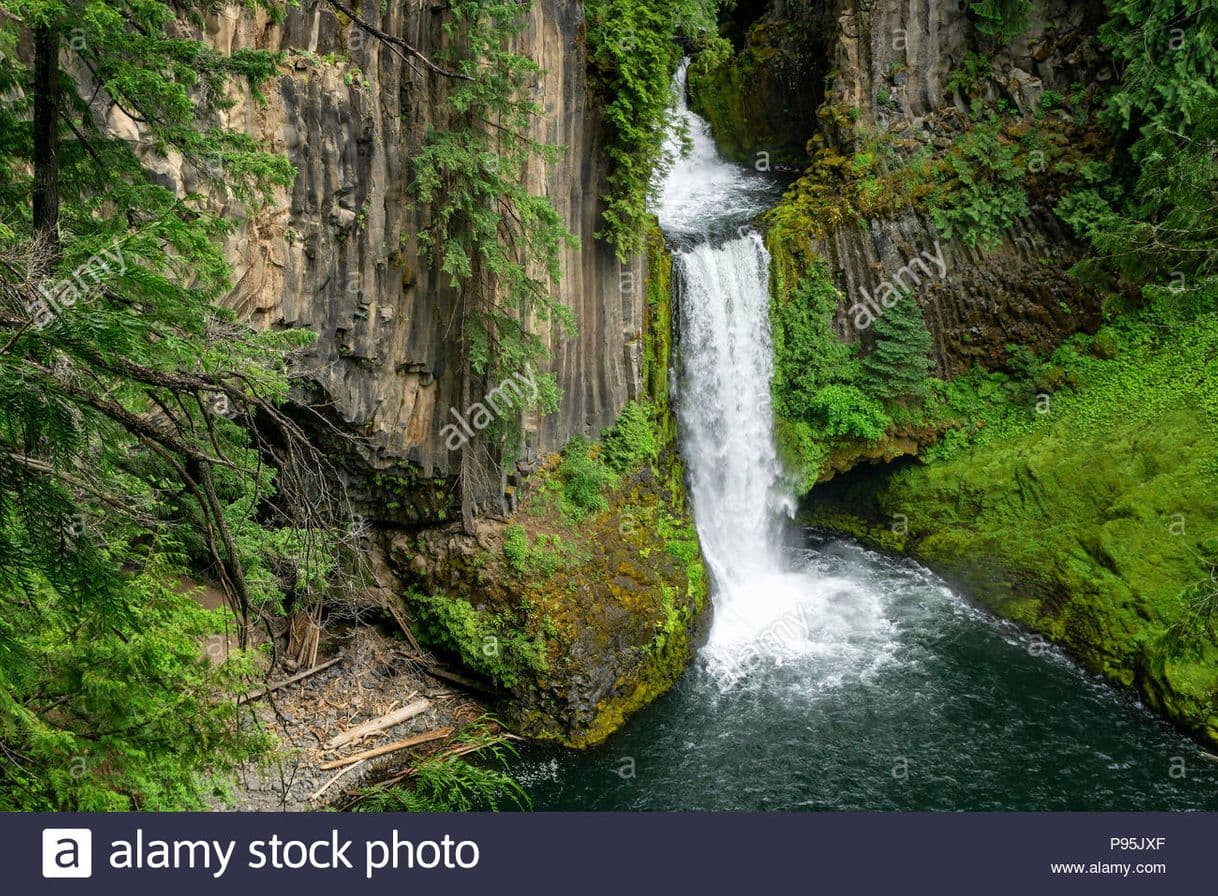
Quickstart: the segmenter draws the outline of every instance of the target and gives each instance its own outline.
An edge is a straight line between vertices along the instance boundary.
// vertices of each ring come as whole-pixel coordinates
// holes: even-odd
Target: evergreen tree
[[[933,364],[931,353],[933,345],[922,311],[916,300],[906,295],[883,313],[873,325],[874,344],[862,363],[864,378],[873,394],[888,400],[899,401],[922,398],[925,392],[925,381]]]
[[[1092,241],[1099,260],[1085,267],[1111,267],[1135,286],[1167,287],[1171,295],[1187,294],[1198,308],[1213,310],[1218,296],[1218,254],[1213,250],[1218,228],[1215,198],[1218,193],[1218,167],[1214,148],[1218,140],[1218,10],[1210,0],[1110,0],[1111,19],[1100,32],[1123,69],[1120,85],[1109,95],[1107,113],[1121,143],[1125,164],[1111,181],[1086,184],[1064,202],[1058,211]]]
[[[814,417],[811,405],[819,390],[830,384],[853,383],[857,378],[859,367],[856,347],[844,341],[834,332],[832,322],[841,297],[826,266],[818,262],[800,280],[789,296],[783,296],[771,304],[770,315],[775,363],[772,392],[775,398],[775,409],[780,417],[791,420]]]
[[[151,178],[136,151],[181,158],[184,170],[249,205],[294,177],[286,160],[263,153],[249,137],[216,124],[234,82],[255,90],[276,71],[276,56],[258,51],[221,52],[188,35],[183,23],[200,28],[212,4],[150,0],[10,0],[0,15],[0,809],[171,809],[197,805],[204,791],[201,772],[229,765],[261,746],[256,729],[237,724],[235,703],[216,700],[252,671],[246,658],[203,658],[204,637],[225,623],[224,615],[205,611],[178,583],[185,577],[213,581],[225,592],[242,638],[263,611],[315,598],[335,566],[321,545],[334,542],[328,477],[300,429],[278,408],[288,389],[286,356],[303,341],[300,333],[254,333],[216,305],[231,285],[218,241],[234,224],[215,215],[199,196],[180,195]],[[124,115],[139,132],[138,147],[106,128],[107,114]]]
[[[531,193],[525,185],[527,167],[537,159],[553,163],[557,150],[534,139],[528,132],[540,110],[530,86],[542,73],[536,62],[510,49],[508,38],[524,30],[528,4],[507,0],[456,0],[448,5],[446,29],[456,40],[439,56],[447,74],[445,104],[452,112],[444,126],[429,131],[426,144],[413,160],[413,185],[417,198],[429,208],[429,227],[419,234],[420,246],[435,268],[450,279],[459,292],[457,312],[462,401],[466,407],[481,399],[501,381],[543,365],[549,358],[546,327],[568,336],[574,331],[574,314],[556,295],[563,249],[577,245],[548,196]],[[459,481],[463,523],[471,534],[480,504],[496,498],[502,503],[505,472],[522,440],[521,416],[527,411],[553,412],[560,394],[553,374],[538,374],[538,392],[531,406],[526,398],[461,446]]]

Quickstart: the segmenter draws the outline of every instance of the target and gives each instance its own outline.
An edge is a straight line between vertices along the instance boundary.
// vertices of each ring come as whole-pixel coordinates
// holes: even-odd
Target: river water
[[[713,580],[714,620],[707,644],[677,686],[599,747],[582,753],[531,748],[515,771],[540,810],[1149,810],[1218,808],[1218,767],[1196,746],[1123,693],[1083,672],[1042,642],[982,613],[921,566],[794,528],[774,440],[769,391],[773,362],[768,323],[768,254],[749,221],[775,201],[776,183],[763,174],[724,161],[716,151],[707,126],[684,103],[684,66],[677,76],[672,149],[683,129],[687,150],[670,169],[659,191],[658,217],[672,245],[677,286],[680,368],[676,391],[680,436],[696,523]]]

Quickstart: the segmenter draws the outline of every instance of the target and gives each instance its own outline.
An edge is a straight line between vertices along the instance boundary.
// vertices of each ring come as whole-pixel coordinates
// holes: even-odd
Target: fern
[[[1029,22],[1029,15],[1032,5],[1031,0],[970,0],[969,9],[973,16],[978,31],[1005,44],[1010,42],[1027,30]]]
[[[488,720],[482,719],[466,726],[454,739],[455,749],[424,759],[416,767],[407,784],[389,784],[364,789],[358,796],[357,812],[461,812],[510,809],[526,810],[532,807],[530,797],[507,770],[519,755],[512,745],[491,730]],[[477,756],[477,762],[466,759],[465,755]]]

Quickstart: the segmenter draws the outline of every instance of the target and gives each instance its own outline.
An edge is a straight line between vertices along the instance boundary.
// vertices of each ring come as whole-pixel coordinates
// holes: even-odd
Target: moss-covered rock
[[[481,521],[475,536],[467,536],[456,527],[397,538],[390,555],[402,576],[417,585],[405,598],[421,638],[502,693],[501,716],[525,735],[581,748],[602,741],[630,715],[667,690],[682,673],[705,635],[710,620],[707,577],[684,495],[681,466],[670,449],[660,460],[621,477],[600,512],[574,513],[564,501],[558,456],[532,481],[532,492],[511,521]]]
[[[1218,554],[1218,364],[1218,323],[1210,314],[1195,322],[1155,328],[1124,323],[1092,340],[1077,339],[1057,355],[1077,385],[998,418],[979,411],[972,433],[930,451],[930,462],[860,470],[814,490],[807,500],[805,520],[917,558],[958,583],[981,603],[1066,647],[1089,668],[1140,691],[1150,705],[1198,736],[1218,744]]]
[[[807,162],[806,143],[814,128],[816,109],[824,92],[824,31],[818,27],[820,16],[801,2],[775,6],[749,28],[741,52],[724,57],[711,51],[695,59],[688,74],[691,108],[707,120],[720,151],[728,158],[747,164],[802,167]]]

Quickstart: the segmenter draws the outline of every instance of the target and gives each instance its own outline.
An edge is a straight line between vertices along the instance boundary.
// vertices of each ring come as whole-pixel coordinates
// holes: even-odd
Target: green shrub
[[[1028,29],[1031,0],[970,0],[969,5],[977,30],[983,34],[1005,43],[1009,43]]]
[[[652,413],[646,405],[631,400],[623,408],[613,426],[604,432],[602,439],[601,456],[605,464],[616,473],[625,474],[657,460],[659,453],[659,441],[652,423]]]
[[[779,298],[771,306],[775,372],[772,387],[776,417],[776,436],[784,463],[801,492],[813,486],[835,443],[846,440],[874,441],[882,438],[893,422],[885,406],[864,388],[857,344],[843,342],[834,331],[832,322],[840,297],[824,263],[817,262],[804,275],[789,296]]]
[[[812,398],[811,407],[822,422],[820,435],[832,438],[848,438],[872,441],[882,439],[891,421],[882,404],[853,385],[831,384],[818,390]]]
[[[570,440],[564,449],[562,462],[558,469],[557,474],[562,486],[560,505],[567,515],[577,519],[592,513],[602,512],[608,508],[606,492],[616,484],[617,477],[595,454],[596,449],[592,442],[583,436],[576,436]]]
[[[564,542],[560,537],[544,534],[538,534],[535,545],[530,545],[528,535],[520,524],[512,524],[506,528],[503,550],[504,556],[515,571],[532,579],[547,579],[554,575],[563,565],[565,556],[576,553],[575,548]]]
[[[458,655],[464,665],[505,689],[510,688],[546,669],[546,642],[543,629],[529,634],[530,620],[510,620],[484,609],[475,608],[468,600],[412,591],[407,593],[407,601],[416,614],[419,634],[426,643]]]
[[[1039,110],[1044,111],[1050,111],[1054,109],[1062,108],[1065,104],[1065,98],[1057,91],[1051,90],[1045,90],[1041,97],[1039,106]]]
[[[794,290],[787,296],[779,296],[771,305],[770,312],[774,357],[773,394],[777,413],[788,420],[815,416],[812,403],[817,390],[831,383],[852,383],[858,375],[857,347],[843,342],[832,329],[832,319],[839,302],[839,293],[823,263],[817,263],[803,276]]]
[[[992,63],[988,58],[970,51],[966,51],[962,67],[949,73],[945,86],[947,93],[958,92],[966,97],[971,97],[979,90],[992,75],[993,67]]]
[[[513,524],[506,527],[503,549],[504,556],[512,565],[518,568],[523,565],[528,555],[529,549],[528,537],[523,527],[518,524]]]
[[[1024,184],[1026,170],[1017,161],[1018,145],[1001,138],[998,120],[991,120],[968,131],[958,138],[944,160],[939,183],[929,198],[931,217],[941,234],[948,239],[958,238],[970,248],[991,247],[998,244],[1014,220],[1029,213],[1029,200]]]

